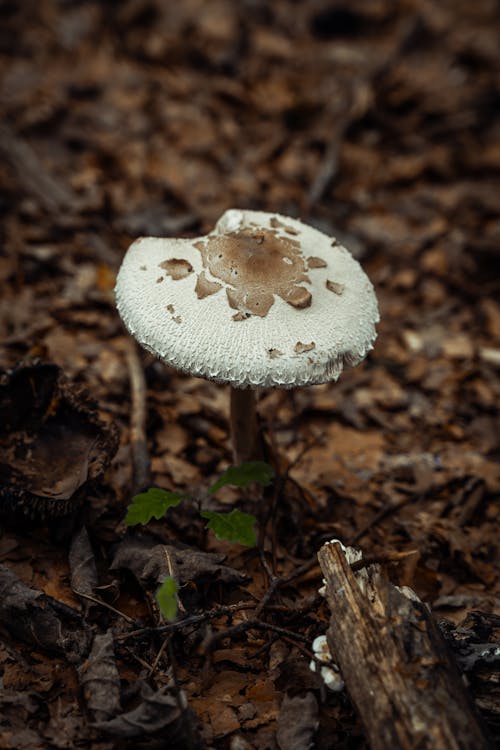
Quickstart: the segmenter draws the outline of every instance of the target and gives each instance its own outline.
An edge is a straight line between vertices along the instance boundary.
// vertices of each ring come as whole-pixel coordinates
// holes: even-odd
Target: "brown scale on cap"
[[[342,295],[344,291],[345,287],[345,285],[334,281],[328,280],[327,279],[326,284],[327,289],[333,292],[338,295]]]
[[[271,227],[276,228],[283,228],[286,233],[297,236],[299,232],[293,228],[287,225],[280,221],[276,217],[272,217],[270,221]]]
[[[306,344],[299,341],[300,342],[297,342],[294,348],[294,351],[299,354],[313,350],[316,346],[314,342],[308,343]]]
[[[310,292],[299,284],[303,282],[310,282],[305,262],[300,250],[300,244],[297,240],[277,236],[276,231],[265,229],[244,229],[224,235],[214,235],[193,245],[199,250],[202,257],[203,266],[208,269],[212,277],[219,279],[226,285],[226,293],[230,307],[242,313],[250,313],[264,318],[274,303],[275,294],[294,307],[300,309],[310,306],[312,298]],[[219,291],[215,288],[209,294]],[[199,289],[196,294],[200,297]]]
[[[222,285],[217,282],[213,282],[207,279],[203,270],[198,276],[195,288],[195,292],[198,298],[198,299],[202,299],[210,295],[215,293],[221,289]]]
[[[176,323],[181,324],[182,320],[181,316],[177,315],[177,316],[174,315],[175,311],[175,308],[173,304],[169,304],[165,307],[171,315],[171,319]]]
[[[185,278],[193,271],[193,267],[187,260],[174,258],[175,259],[169,259],[159,264],[173,280],[179,280]]]
[[[327,262],[322,259],[318,257],[312,256],[311,256],[307,258],[307,264],[309,269],[323,268],[327,267]]]

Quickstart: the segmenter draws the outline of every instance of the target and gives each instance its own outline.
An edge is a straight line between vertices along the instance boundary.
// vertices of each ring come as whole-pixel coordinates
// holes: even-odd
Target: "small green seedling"
[[[170,622],[174,621],[176,617],[178,608],[177,601],[178,584],[176,582],[172,577],[168,576],[163,581],[161,585],[157,590],[156,595],[156,599],[161,612],[165,618]]]
[[[161,519],[171,507],[176,507],[180,503],[184,496],[179,494],[170,492],[157,488],[150,488],[146,492],[134,496],[132,503],[129,507],[125,520],[127,525],[145,524],[149,522],[152,518]]]
[[[201,516],[208,520],[206,528],[212,530],[217,538],[239,543],[251,547],[256,545],[255,516],[234,509],[228,513],[201,511]],[[156,488],[150,488],[145,492],[134,496],[125,519],[126,525],[146,524],[153,518],[158,520],[167,514],[168,510],[179,505],[179,503],[188,496]],[[230,485],[244,488],[254,482],[267,486],[274,478],[274,471],[267,463],[260,461],[243,463],[239,466],[231,466],[208,490],[211,495],[224,486]],[[178,585],[172,577],[168,576],[163,581],[156,593],[156,599],[164,618],[170,622],[176,619],[178,606],[177,601]]]
[[[230,466],[212,486],[208,490],[210,494],[214,494],[220,488],[227,485],[231,485],[241,487],[246,487],[253,482],[266,486],[270,484],[274,476],[274,472],[271,466],[265,462],[261,461],[254,461],[244,463],[238,466]]]
[[[229,513],[221,513],[206,511],[201,511],[201,516],[209,521],[206,528],[211,529],[219,540],[225,539],[234,542],[251,547],[256,545],[256,537],[255,526],[256,520],[254,516],[234,509]]]
[[[234,509],[229,513],[220,513],[209,511],[201,511],[201,517],[208,519],[207,529],[211,529],[218,539],[224,539],[247,546],[254,546],[256,542],[255,524],[256,517]],[[188,496],[156,488],[150,488],[145,492],[134,496],[125,519],[126,525],[146,524],[153,518],[160,519],[165,516],[169,509],[176,506]],[[254,482],[267,486],[273,480],[274,472],[270,465],[262,461],[255,461],[229,467],[224,473],[208,490],[211,495],[217,492],[221,487],[230,485],[244,488]]]

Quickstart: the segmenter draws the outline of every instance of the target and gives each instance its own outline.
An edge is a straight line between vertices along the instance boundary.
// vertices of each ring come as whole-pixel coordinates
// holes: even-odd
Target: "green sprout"
[[[256,518],[252,515],[234,509],[228,513],[220,513],[209,511],[201,511],[201,516],[209,521],[206,527],[214,532],[217,538],[239,543],[245,546],[256,546],[256,534],[255,530]],[[181,494],[171,492],[158,488],[150,488],[145,492],[134,496],[131,504],[128,509],[125,521],[128,526],[139,524],[146,524],[153,518],[158,520],[165,516],[170,508],[178,506],[186,496]],[[262,461],[255,461],[229,467],[208,490],[211,495],[217,492],[221,487],[229,485],[244,488],[255,482],[263,486],[269,485],[274,476],[274,472],[270,465]]]

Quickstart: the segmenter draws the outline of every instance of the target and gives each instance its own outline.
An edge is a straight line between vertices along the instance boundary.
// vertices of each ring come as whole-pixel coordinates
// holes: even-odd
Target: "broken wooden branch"
[[[383,578],[377,564],[354,574],[340,542],[324,544],[318,556],[326,582],[326,598],[332,613],[327,636],[330,649],[340,668],[348,691],[363,721],[372,750],[415,750],[484,750],[491,747],[465,689],[461,676],[444,640],[427,607],[411,590],[402,591]]]

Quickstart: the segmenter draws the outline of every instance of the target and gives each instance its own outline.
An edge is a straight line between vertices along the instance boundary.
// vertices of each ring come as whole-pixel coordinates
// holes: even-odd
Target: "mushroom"
[[[334,663],[327,640],[326,635],[320,635],[314,639],[312,647],[315,658],[309,662],[309,667],[312,672],[319,672],[322,679],[326,686],[331,690],[337,692],[343,691],[344,683],[339,672],[338,666]]]
[[[118,310],[127,328],[142,346],[176,369],[231,386],[231,426],[235,464],[261,457],[255,406],[255,389],[263,387],[291,388],[337,380],[345,365],[356,365],[367,355],[376,337],[375,325],[379,320],[377,302],[373,287],[357,261],[336,240],[297,220],[272,213],[232,209],[225,212],[210,234],[193,239],[140,238],[131,245],[125,256],[117,278],[116,295]]]

